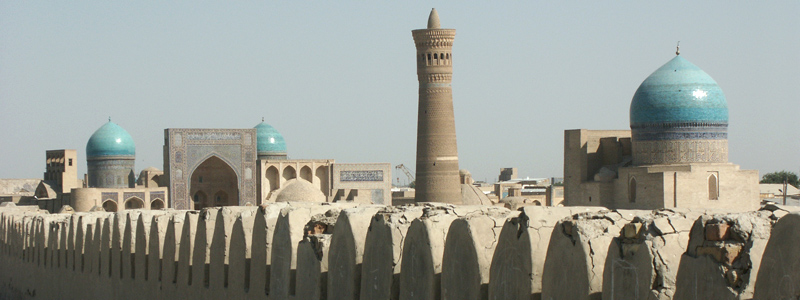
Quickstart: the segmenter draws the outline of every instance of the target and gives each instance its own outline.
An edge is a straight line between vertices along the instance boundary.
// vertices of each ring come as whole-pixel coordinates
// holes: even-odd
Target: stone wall
[[[103,212],[49,214],[36,208],[6,204],[0,208],[0,299],[296,299],[696,299],[763,299],[796,298],[800,293],[796,245],[800,244],[800,214],[775,205],[748,213],[684,209],[638,210],[609,210],[599,207],[525,207],[517,211],[488,206],[455,206],[447,204],[424,204],[400,207],[327,203],[272,203],[264,206],[207,208],[201,211],[163,210],[127,210],[113,213]]]

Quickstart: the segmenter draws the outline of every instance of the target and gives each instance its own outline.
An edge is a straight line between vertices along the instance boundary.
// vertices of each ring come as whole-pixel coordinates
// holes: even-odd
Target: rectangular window
[[[68,160],[68,165],[71,166],[73,165],[73,159],[71,158],[69,159]]]

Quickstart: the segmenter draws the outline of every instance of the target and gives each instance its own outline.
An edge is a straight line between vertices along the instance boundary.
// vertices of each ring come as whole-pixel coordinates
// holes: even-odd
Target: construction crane
[[[408,168],[403,165],[405,164],[400,164],[396,166],[395,165],[395,169],[398,169],[403,171],[408,178],[409,181],[408,182],[410,183],[414,181],[414,177],[411,172]]]

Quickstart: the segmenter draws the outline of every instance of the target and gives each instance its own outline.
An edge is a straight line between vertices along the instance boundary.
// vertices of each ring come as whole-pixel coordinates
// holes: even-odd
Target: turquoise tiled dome
[[[121,127],[113,122],[109,121],[93,133],[88,142],[86,148],[86,152],[87,158],[118,156],[135,156],[135,145],[133,140],[129,133]]]
[[[722,91],[715,81],[706,73],[698,67],[680,56],[676,56],[654,72],[642,82],[633,97],[630,108],[630,124],[632,128],[661,124],[696,123],[727,125],[728,119],[727,101]]]
[[[273,127],[268,124],[262,122],[254,127],[257,131],[257,150],[259,155],[286,155],[287,151],[285,141],[282,135]]]

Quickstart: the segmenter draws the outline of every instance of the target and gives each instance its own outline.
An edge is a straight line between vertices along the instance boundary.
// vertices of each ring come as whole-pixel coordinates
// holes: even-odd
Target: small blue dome
[[[87,158],[105,157],[112,156],[135,156],[135,145],[130,134],[118,125],[110,121],[102,126],[91,135],[86,147],[86,152]]]
[[[259,155],[286,155],[287,151],[285,141],[282,135],[273,127],[268,124],[262,122],[254,127],[257,131],[257,150]]]
[[[727,126],[728,120],[728,110],[726,98],[717,83],[706,73],[698,67],[680,56],[677,56],[658,69],[643,81],[633,96],[630,108],[630,123],[631,129],[663,124],[713,124],[717,126]]]

